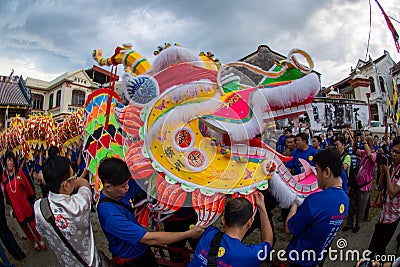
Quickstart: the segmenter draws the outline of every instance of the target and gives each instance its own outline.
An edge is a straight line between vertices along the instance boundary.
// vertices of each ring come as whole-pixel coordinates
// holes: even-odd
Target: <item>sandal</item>
[[[41,248],[39,244],[39,243],[35,242],[34,245],[35,250],[39,252],[40,250],[41,252]]]
[[[40,242],[39,240],[39,243],[42,249],[45,251],[47,250],[47,247],[45,243],[43,243],[45,242],[41,240]]]

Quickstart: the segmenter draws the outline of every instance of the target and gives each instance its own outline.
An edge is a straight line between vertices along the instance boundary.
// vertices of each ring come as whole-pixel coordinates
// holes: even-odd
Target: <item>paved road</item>
[[[354,234],[350,231],[346,232],[339,231],[333,243],[332,249],[338,249],[337,243],[340,238],[342,246],[346,241],[346,247],[332,254],[337,256],[338,261],[327,261],[324,266],[327,267],[341,266],[346,267],[354,266],[355,262],[353,261],[346,262],[345,260],[340,261],[340,258],[345,259],[346,253],[349,254],[352,250],[359,251],[360,254],[367,248],[374,229],[374,225],[380,212],[380,209],[372,209],[369,221],[364,223],[364,224],[358,233]],[[17,241],[26,253],[27,258],[21,261],[17,261],[10,256],[10,260],[17,266],[45,266],[47,267],[58,266],[58,263],[54,254],[50,249],[46,251],[37,252],[33,247],[32,243],[27,240],[22,239],[16,235]],[[275,249],[277,251],[285,248],[290,237],[290,236],[284,233],[284,227],[283,222],[279,222],[275,219],[279,216],[279,209],[274,212],[274,222],[277,239],[278,240]],[[97,213],[91,213],[91,217],[93,225],[93,230],[95,234],[95,238],[96,246],[104,251],[107,251],[107,243],[98,221]],[[250,243],[259,242],[260,238],[260,232],[256,230],[253,234],[248,237],[245,242]],[[395,238],[393,238],[390,243],[387,249],[387,254],[396,254],[395,247]],[[10,227],[14,233],[17,231],[16,225],[11,223]],[[395,234],[399,233],[399,227]],[[268,266],[266,263],[261,266]],[[7,207],[8,211],[11,207]]]

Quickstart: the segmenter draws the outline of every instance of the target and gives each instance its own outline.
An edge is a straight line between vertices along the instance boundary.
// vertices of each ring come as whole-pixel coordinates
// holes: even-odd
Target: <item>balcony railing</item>
[[[80,106],[75,106],[69,105],[67,109],[68,112],[74,113],[80,110],[81,109],[83,108]]]

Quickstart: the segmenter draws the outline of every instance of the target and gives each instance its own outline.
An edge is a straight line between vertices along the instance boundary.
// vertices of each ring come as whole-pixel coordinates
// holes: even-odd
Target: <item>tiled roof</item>
[[[12,82],[0,81],[0,105],[9,105],[14,106],[23,105],[28,106],[29,104],[22,92],[22,90],[17,82]]]

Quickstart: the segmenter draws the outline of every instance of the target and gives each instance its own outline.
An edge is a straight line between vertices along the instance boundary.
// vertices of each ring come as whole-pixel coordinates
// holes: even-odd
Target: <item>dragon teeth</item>
[[[242,154],[243,155],[247,154],[247,146],[245,145],[238,145],[238,154]]]
[[[248,153],[250,154],[248,155],[255,155],[256,154],[258,149],[256,148],[258,147],[249,147]]]
[[[291,179],[287,182],[289,182],[289,184],[292,188],[296,188],[295,187],[297,183],[294,179]]]
[[[303,188],[303,186],[299,183],[298,182],[295,186],[295,188],[297,191],[302,192]]]
[[[317,189],[318,189],[318,185],[317,182],[313,182],[315,183],[311,184],[311,191],[313,191]]]
[[[232,145],[231,148],[231,152],[234,153],[238,153],[238,146],[236,145]]]
[[[304,185],[303,188],[303,192],[306,193],[310,192],[311,190],[311,186],[309,185]]]

